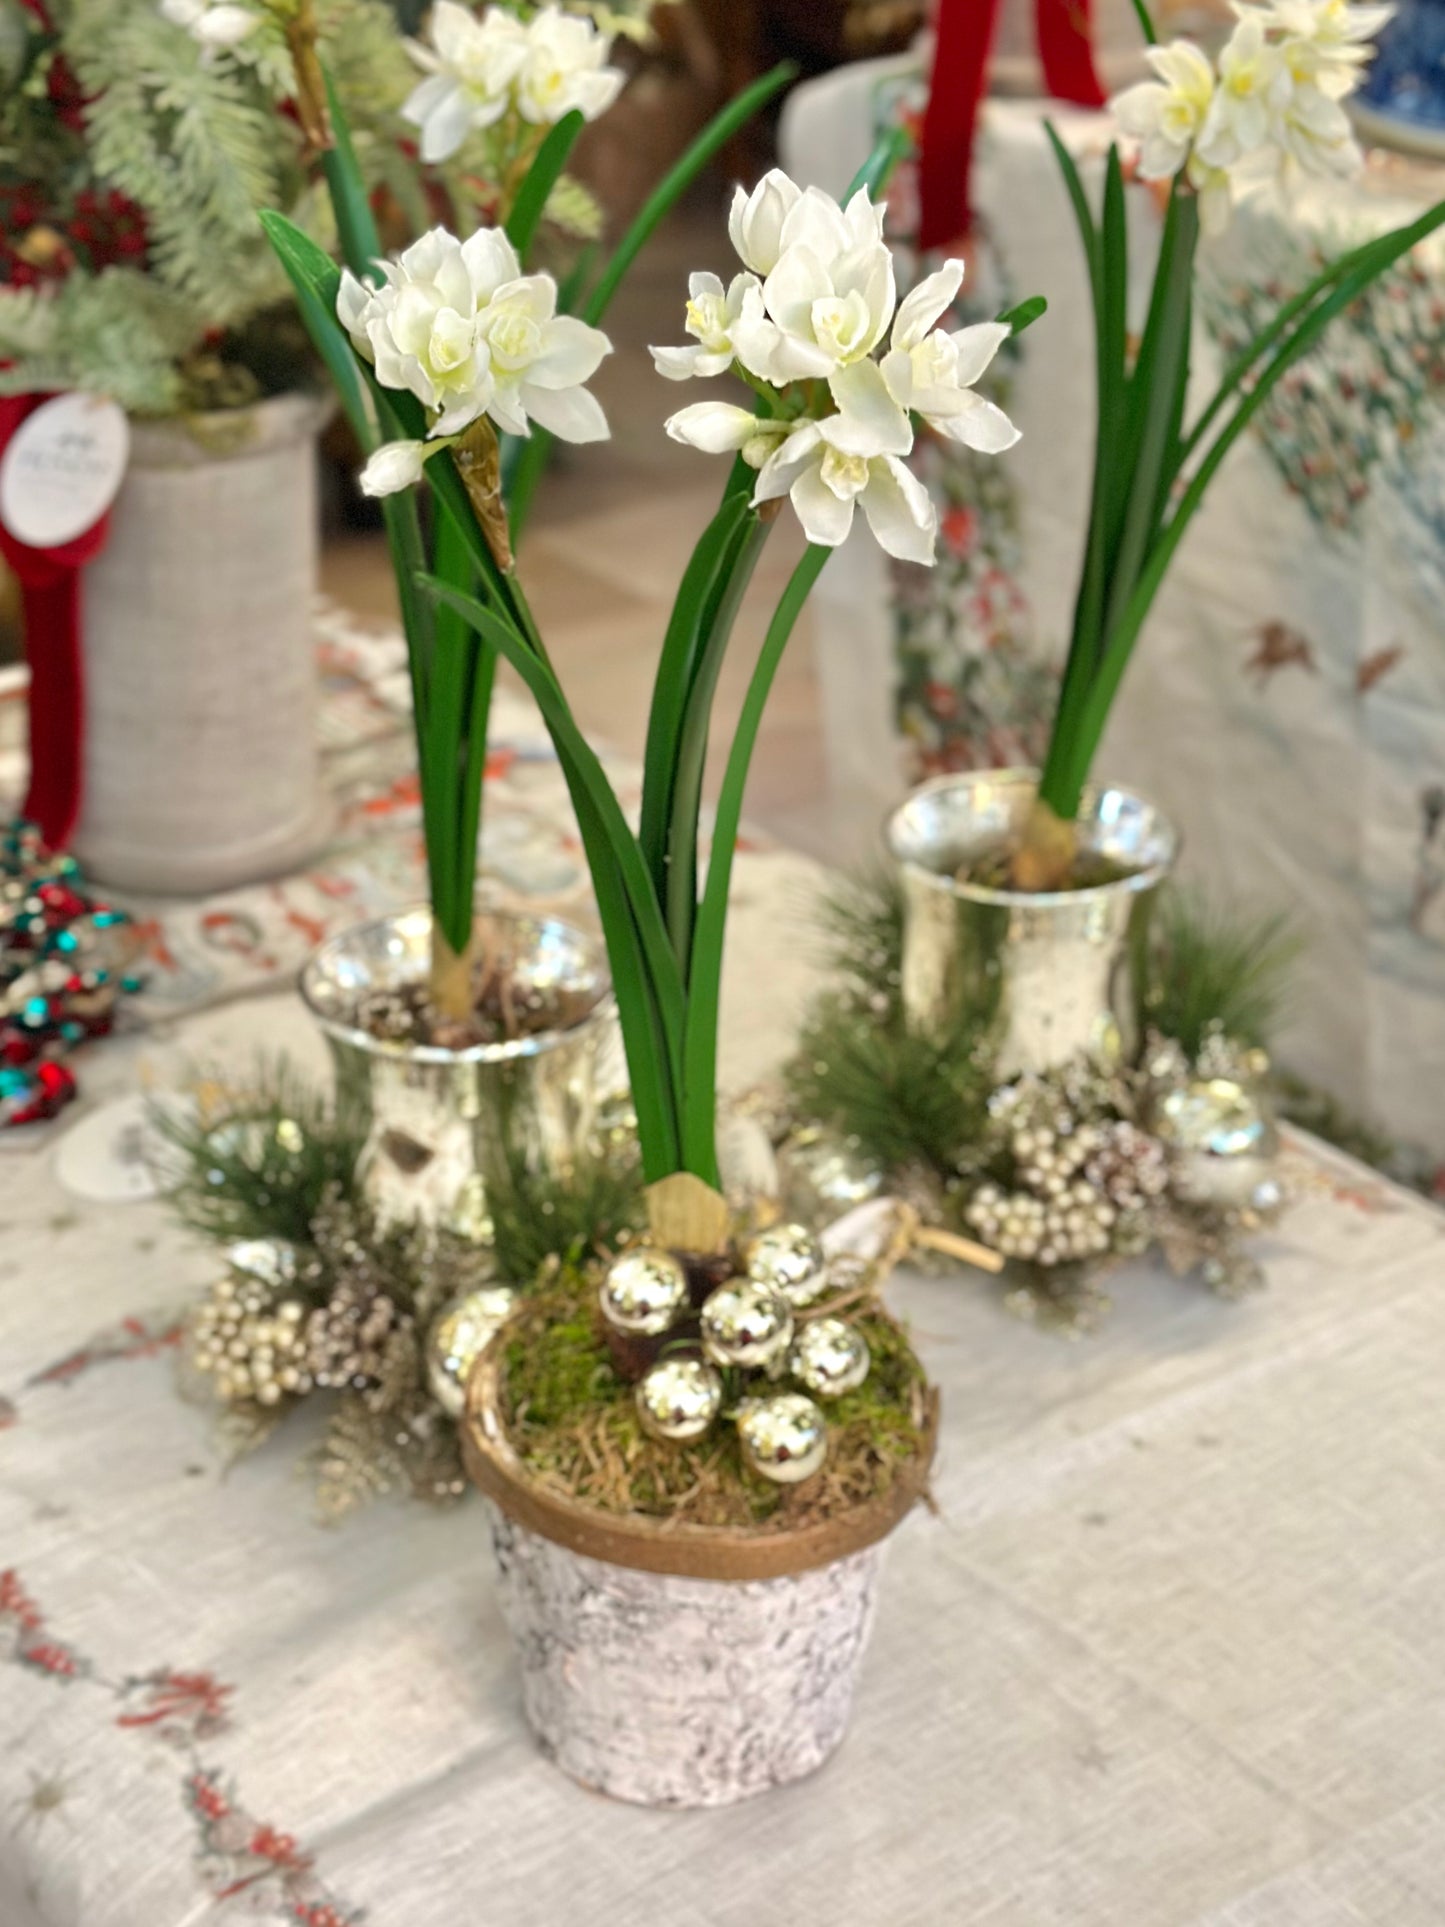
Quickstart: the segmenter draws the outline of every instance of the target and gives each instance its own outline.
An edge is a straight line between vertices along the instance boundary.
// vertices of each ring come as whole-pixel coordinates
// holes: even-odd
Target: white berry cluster
[[[227,1276],[217,1282],[195,1316],[193,1354],[196,1366],[214,1378],[217,1395],[227,1403],[254,1402],[269,1406],[279,1404],[284,1396],[304,1394],[313,1383],[306,1361],[305,1306],[290,1297],[276,1302],[264,1281],[247,1276]]]
[[[966,1211],[967,1221],[985,1243],[1005,1256],[1050,1267],[1100,1257],[1111,1248],[1111,1229],[1118,1215],[1113,1206],[1085,1181],[1060,1180],[1061,1190],[1041,1196],[1034,1190],[1005,1190],[994,1182],[980,1185]]]

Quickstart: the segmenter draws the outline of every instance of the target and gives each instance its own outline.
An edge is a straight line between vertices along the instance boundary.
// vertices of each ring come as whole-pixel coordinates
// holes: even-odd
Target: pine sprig
[[[968,1145],[982,1134],[987,1097],[994,1081],[989,1027],[981,1014],[967,1013],[946,1035],[917,1033],[906,1023],[900,994],[904,907],[897,878],[883,873],[849,883],[827,900],[820,913],[830,968],[840,987],[819,999],[805,1021],[796,1053],[784,1074],[795,1113],[855,1142],[865,1157],[891,1170],[922,1164],[941,1174],[955,1171]]]
[[[1303,948],[1303,939],[1284,913],[1241,914],[1201,893],[1176,887],[1164,890],[1157,901],[1142,1015],[1147,1026],[1179,1042],[1191,1059],[1197,1057],[1211,1028],[1245,1045],[1267,1045],[1287,1006],[1294,974]]]
[[[565,1178],[531,1171],[518,1159],[509,1171],[490,1173],[487,1182],[487,1203],[492,1222],[498,1277],[511,1283],[530,1283],[548,1260],[559,1256],[568,1264],[577,1264],[598,1251],[614,1248],[621,1235],[644,1222],[640,1172],[634,1143],[625,1149],[608,1147],[596,1150]]]
[[[159,1175],[182,1222],[197,1233],[222,1243],[251,1238],[284,1238],[300,1246],[311,1242],[314,1222],[328,1200],[360,1205],[356,1168],[366,1135],[366,1115],[340,1088],[334,1102],[302,1076],[286,1058],[259,1058],[248,1076],[238,1084],[233,1074],[197,1074],[197,1108],[184,1111],[154,1104],[149,1117],[164,1146]]]
[[[149,227],[152,270],[167,287],[201,305],[210,326],[226,326],[285,289],[255,217],[257,207],[278,204],[288,157],[294,170],[299,163],[299,143],[280,132],[273,103],[251,87],[245,70],[231,63],[206,64],[195,57],[193,44],[153,8],[105,0],[73,0],[62,43],[87,97],[87,138],[95,173],[145,209]]]
[[[886,874],[847,884],[820,911],[830,971],[836,985],[813,1005],[784,1076],[794,1115],[854,1142],[865,1157],[891,1172],[924,1166],[946,1179],[960,1169],[986,1134],[987,1100],[997,1080],[995,1037],[983,1007],[963,1011],[947,1033],[915,1031],[904,1018],[901,989],[904,908],[899,882]],[[1301,942],[1282,916],[1242,917],[1198,895],[1168,889],[1158,902],[1141,1009],[1142,1027],[1179,1042],[1192,1061],[1213,1031],[1247,1045],[1267,1044],[1285,1006]]]

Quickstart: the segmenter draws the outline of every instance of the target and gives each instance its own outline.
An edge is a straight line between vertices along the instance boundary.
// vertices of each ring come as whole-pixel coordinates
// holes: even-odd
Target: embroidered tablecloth
[[[262,1046],[321,1066],[321,1048],[284,977],[321,923],[415,888],[388,835],[357,841],[346,892],[300,880],[246,898],[260,941],[210,954],[203,910],[170,915],[165,951],[219,974],[210,1000],[155,990],[143,1021],[79,1059],[83,1099],[50,1134],[15,1134],[0,1172],[0,1921],[7,1927],[216,1927],[245,1920],[323,1927],[638,1927],[774,1927],[808,1917],[863,1927],[1167,1927],[1424,1927],[1445,1918],[1445,1576],[1437,1528],[1445,1455],[1439,1360],[1445,1353],[1445,1217],[1330,1153],[1295,1147],[1300,1200],[1268,1243],[1269,1290],[1237,1305],[1138,1265],[1116,1279],[1112,1320],[1076,1343],[1013,1321],[985,1281],[903,1275],[890,1290],[945,1398],[935,1512],[912,1517],[894,1542],[852,1732],[838,1756],[812,1780],[729,1812],[666,1815],[619,1807],[578,1789],[539,1758],[525,1728],[478,1502],[445,1513],[384,1501],[335,1530],[315,1524],[295,1425],[228,1472],[208,1412],[176,1395],[177,1315],[216,1264],[156,1203],[95,1204],[68,1192],[57,1173],[69,1140],[127,1092],[180,1085],[196,1060],[241,1066]],[[809,913],[822,873],[787,852],[751,845],[740,857],[727,979],[728,1076],[742,1083],[775,1063],[811,981]],[[525,711],[503,708],[488,803],[493,870],[522,848],[530,901],[548,878],[574,913],[583,894],[557,776]]]
[[[1445,583],[1445,248],[1436,236],[1355,305],[1288,377],[1227,461],[1177,559],[1132,661],[1097,766],[1104,779],[1134,784],[1171,814],[1184,835],[1183,873],[1249,909],[1287,909],[1308,942],[1282,1053],[1290,1067],[1397,1136],[1445,1160],[1445,668],[1438,614]],[[1092,320],[1077,233],[1041,123],[1048,113],[1097,190],[1109,118],[1036,101],[994,101],[985,112],[974,174],[980,242],[965,290],[974,320],[1042,291],[1050,313],[1000,356],[992,376],[1024,439],[998,460],[921,437],[915,459],[940,508],[939,566],[888,565],[866,536],[856,537],[822,576],[815,595],[828,760],[841,825],[866,842],[900,787],[932,771],[1039,760],[1079,573],[1093,446]],[[1445,169],[1375,151],[1360,183],[1309,184],[1288,202],[1265,192],[1241,204],[1225,242],[1202,249],[1193,356],[1195,410],[1245,339],[1330,256],[1445,197]],[[881,124],[916,107],[921,81],[908,59],[847,67],[795,91],[782,126],[783,160],[801,177],[841,191]],[[1132,323],[1141,327],[1159,232],[1160,202],[1142,185],[1129,191]],[[895,233],[913,231],[912,186],[903,174],[890,211]]]

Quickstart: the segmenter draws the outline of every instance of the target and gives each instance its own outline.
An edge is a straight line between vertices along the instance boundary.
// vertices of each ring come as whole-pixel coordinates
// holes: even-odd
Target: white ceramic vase
[[[109,541],[85,574],[83,589],[84,764],[81,811],[72,846],[89,876],[120,890],[202,895],[294,869],[317,846],[327,825],[316,725],[317,687],[309,619],[318,563],[316,438],[330,405],[306,394],[284,394],[245,409],[133,426],[130,464],[114,509]]]

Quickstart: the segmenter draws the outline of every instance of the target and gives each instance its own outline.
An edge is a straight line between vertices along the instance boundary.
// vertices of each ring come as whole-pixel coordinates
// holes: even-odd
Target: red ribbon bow
[[[68,542],[40,549],[19,541],[0,523],[0,551],[21,585],[27,655],[30,667],[29,716],[30,778],[23,814],[39,826],[45,843],[53,849],[66,847],[80,809],[82,780],[83,690],[80,569],[102,549],[110,528],[108,511],[88,530]],[[0,398],[0,452],[29,414],[49,397],[35,394]]]
[[[969,180],[975,125],[987,82],[988,60],[1002,0],[939,0],[936,21],[936,47],[929,99],[923,123],[919,182],[920,204],[920,246],[926,250],[945,246],[967,233],[971,223]],[[1092,61],[1090,0],[1034,0],[1038,42],[1045,83],[1052,96],[1084,106],[1099,107],[1106,101]]]

